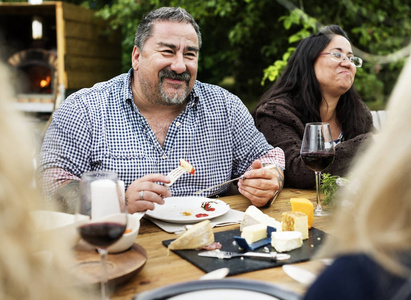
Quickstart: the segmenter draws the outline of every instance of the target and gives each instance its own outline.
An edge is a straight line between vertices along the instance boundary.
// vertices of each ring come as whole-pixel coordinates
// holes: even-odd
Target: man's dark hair
[[[182,23],[188,23],[192,25],[197,35],[198,39],[199,48],[201,48],[202,41],[200,29],[198,25],[191,15],[184,9],[179,7],[163,7],[150,12],[141,20],[141,21],[138,27],[135,38],[134,45],[138,47],[141,51],[142,50],[146,41],[152,33],[154,23],[160,21],[168,21]]]

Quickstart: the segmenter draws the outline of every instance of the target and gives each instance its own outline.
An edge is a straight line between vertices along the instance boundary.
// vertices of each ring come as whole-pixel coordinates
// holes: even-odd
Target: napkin
[[[226,226],[234,224],[239,224],[243,220],[244,212],[232,209],[230,209],[227,213],[219,217],[214,218],[210,219],[211,227],[219,227]],[[173,233],[177,234],[183,231],[187,225],[193,225],[191,224],[178,224],[166,222],[150,217],[146,215],[144,217],[148,219],[159,227],[163,230],[169,233]]]

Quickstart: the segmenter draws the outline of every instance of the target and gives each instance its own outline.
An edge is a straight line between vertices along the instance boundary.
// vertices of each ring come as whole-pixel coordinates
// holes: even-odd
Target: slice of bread
[[[194,225],[186,231],[181,234],[178,238],[169,244],[168,249],[175,250],[180,250],[197,249],[214,243],[214,234],[212,230],[211,224],[209,220],[205,220]]]

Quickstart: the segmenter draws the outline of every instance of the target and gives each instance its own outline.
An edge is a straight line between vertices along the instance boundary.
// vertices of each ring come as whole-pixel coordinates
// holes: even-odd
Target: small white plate
[[[199,222],[204,220],[211,219],[221,216],[228,212],[230,208],[228,204],[220,200],[201,197],[196,197],[192,196],[190,197],[174,197],[164,198],[165,202],[163,205],[155,204],[154,210],[146,212],[146,215],[153,218],[167,222],[173,223],[186,224]],[[204,202],[209,202],[214,211],[208,211],[201,207]],[[205,214],[202,216],[195,216],[200,214]]]
[[[287,264],[282,266],[283,271],[290,277],[306,286],[310,286],[316,278],[315,274],[307,270],[291,265]]]

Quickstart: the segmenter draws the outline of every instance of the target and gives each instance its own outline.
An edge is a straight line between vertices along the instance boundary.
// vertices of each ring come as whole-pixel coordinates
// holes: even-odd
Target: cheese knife
[[[207,257],[209,257],[221,259],[229,259],[237,257],[246,257],[253,258],[268,259],[274,261],[280,261],[287,260],[291,257],[290,256],[289,254],[279,254],[276,252],[263,253],[255,252],[250,252],[240,253],[225,251],[216,250],[212,250],[210,251],[206,251],[198,253],[198,256]]]

